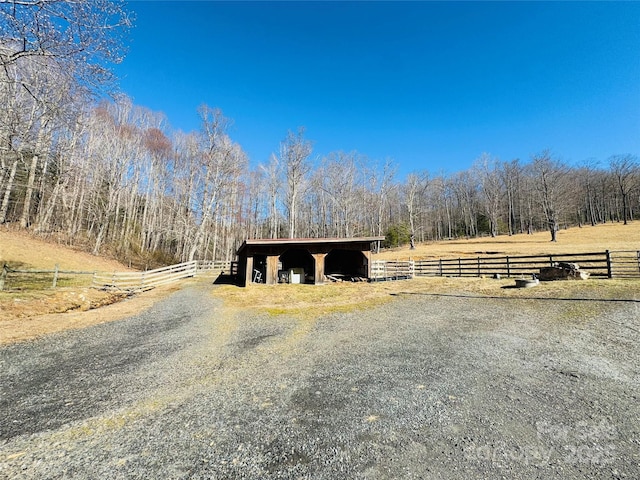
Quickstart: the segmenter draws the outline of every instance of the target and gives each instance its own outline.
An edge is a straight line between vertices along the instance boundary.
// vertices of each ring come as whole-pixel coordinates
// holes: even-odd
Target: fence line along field
[[[382,251],[373,258],[377,260],[395,260],[451,258],[470,256],[503,255],[535,255],[605,251],[630,250],[640,250],[640,220],[626,225],[619,223],[609,223],[592,226],[575,227],[558,231],[557,242],[550,242],[549,232],[543,231],[530,234],[502,235],[495,237],[485,237],[466,239],[458,239],[420,244],[413,250],[406,246]]]
[[[245,308],[249,304],[270,314],[315,315],[367,307],[392,300],[402,294],[422,292],[438,293],[463,292],[481,295],[516,296],[530,294],[516,289],[501,289],[513,280],[422,278],[417,280],[376,284],[338,284],[315,287],[302,285],[280,286],[259,286],[243,289],[227,285],[216,288],[213,293],[231,308]],[[165,286],[117,303],[123,295],[84,287],[51,288],[34,292],[0,292],[0,343],[12,342],[70,328],[78,328],[135,314],[179,286]],[[627,224],[607,224],[559,231],[557,243],[550,242],[548,232],[466,240],[462,239],[417,245],[415,251],[407,247],[384,251],[374,256],[374,260],[393,260],[471,257],[493,255],[525,255],[614,250],[640,250],[640,221]],[[30,269],[53,269],[57,263],[63,269],[127,272],[125,266],[113,260],[87,254],[64,246],[35,239],[26,234],[0,229],[0,261]],[[536,288],[536,296],[547,297],[623,298],[639,300],[640,284],[637,280],[606,280],[595,279],[585,282],[564,282]]]

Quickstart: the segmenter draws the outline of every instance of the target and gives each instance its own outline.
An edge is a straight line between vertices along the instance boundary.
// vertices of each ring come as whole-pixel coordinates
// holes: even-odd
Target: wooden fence
[[[581,270],[588,272],[593,278],[640,278],[640,251],[606,251],[602,252],[516,256],[467,257],[443,259],[406,261],[388,261],[376,260],[372,262],[371,275],[373,280],[408,278],[416,276],[476,277],[490,276],[519,277],[526,277],[539,273],[541,268],[553,266],[559,262],[577,263]]]
[[[47,288],[51,288],[84,285],[90,285],[93,276],[95,272],[63,270],[56,264],[53,270],[35,270],[13,269],[5,264],[0,272],[0,291],[7,289],[16,290],[37,290]]]
[[[112,272],[76,271],[60,270],[57,264],[53,270],[30,270],[12,269],[5,264],[0,272],[0,291],[7,289],[16,290],[34,290],[67,286],[89,286],[95,288],[134,291],[147,290],[154,287],[178,281],[185,278],[200,276],[216,277],[223,273],[233,274],[235,268],[237,274],[237,266],[236,262],[206,261],[193,261],[142,272]]]
[[[197,272],[197,261],[191,261],[169,266],[142,272],[115,272],[111,274],[101,273],[96,273],[93,278],[92,287],[97,288],[136,291],[145,290],[177,281],[182,279],[196,276]]]
[[[414,266],[415,262],[411,261],[394,261],[374,260],[371,264],[371,281],[394,280],[414,278],[415,274]]]
[[[501,276],[512,277],[529,276],[539,272],[541,268],[553,266],[559,262],[577,263],[581,269],[587,272],[593,277],[611,278],[612,274],[610,251],[600,252],[569,254],[537,255],[489,257],[471,257],[452,259],[424,260],[415,262],[416,275],[421,276],[473,277],[492,276]]]
[[[587,253],[543,255],[489,257],[468,257],[464,258],[409,261],[392,261],[374,260],[371,264],[371,277],[373,281],[406,279],[418,276],[477,277],[488,276],[523,277],[538,273],[540,269],[561,262],[577,263],[581,270],[588,271],[593,278],[640,278],[640,251],[606,251]],[[218,277],[223,274],[232,276],[237,274],[237,262],[192,261],[143,272],[115,272],[111,273],[87,271],[74,271],[60,270],[57,265],[53,270],[28,270],[12,269],[5,264],[0,272],[0,290],[28,290],[84,285],[96,288],[135,291],[145,290],[191,277],[201,276]]]
[[[237,262],[225,261],[197,261],[197,276],[218,276],[221,274],[227,274],[232,275],[237,273]]]
[[[640,251],[610,251],[611,267],[611,276],[614,278],[636,278],[640,277]]]

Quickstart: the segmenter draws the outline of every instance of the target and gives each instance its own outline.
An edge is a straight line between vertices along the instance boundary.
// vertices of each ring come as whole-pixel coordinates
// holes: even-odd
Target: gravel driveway
[[[207,286],[194,285],[177,292],[137,317],[0,348],[1,413],[0,422],[0,478],[70,478],[351,479],[618,478],[640,479],[640,304],[636,302],[560,301],[466,297],[462,295],[403,294],[390,303],[374,309],[308,320],[224,311]]]

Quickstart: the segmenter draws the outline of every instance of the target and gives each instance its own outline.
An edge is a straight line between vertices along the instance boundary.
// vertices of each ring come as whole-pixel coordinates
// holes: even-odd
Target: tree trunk
[[[17,159],[13,162],[6,185],[3,199],[2,204],[0,208],[0,224],[5,223],[6,221],[9,203],[10,196],[13,188],[14,180],[17,168],[18,161]]]
[[[20,226],[23,228],[27,228],[29,224],[30,216],[31,202],[34,189],[35,179],[37,166],[39,158],[37,151],[32,158],[31,164],[29,170],[29,174],[26,189],[23,206],[22,213],[20,219]]]

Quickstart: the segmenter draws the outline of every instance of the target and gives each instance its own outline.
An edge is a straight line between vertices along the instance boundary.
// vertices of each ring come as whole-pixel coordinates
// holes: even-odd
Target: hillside
[[[120,302],[122,295],[97,290],[83,286],[31,291],[0,291],[0,344],[36,337],[42,334],[73,328],[78,328],[130,315],[150,304],[161,291],[151,292],[126,302]],[[34,238],[26,233],[0,228],[0,266],[6,263],[14,268],[52,270],[57,263],[62,270],[97,271],[124,271],[128,270],[125,266],[114,260],[96,256],[58,244]],[[65,316],[56,315],[65,312]]]
[[[129,269],[125,266],[114,260],[92,255],[82,251],[32,237],[26,233],[0,228],[0,265],[5,263],[29,269],[53,269],[57,263],[62,270],[105,271],[124,271]]]
[[[386,250],[374,256],[377,260],[397,260],[443,258],[452,258],[468,256],[503,255],[526,255],[568,253],[593,252],[609,250],[640,250],[640,220],[626,225],[619,223],[610,223],[591,226],[575,227],[558,231],[558,242],[550,242],[550,232],[543,231],[532,234],[502,235],[494,238],[488,237],[432,242],[417,245],[415,250],[410,250],[409,246]]]

